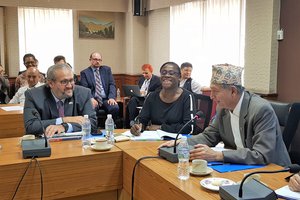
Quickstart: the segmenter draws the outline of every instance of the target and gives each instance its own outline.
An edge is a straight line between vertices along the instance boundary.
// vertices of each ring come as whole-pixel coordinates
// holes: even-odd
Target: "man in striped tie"
[[[89,60],[91,65],[80,73],[81,81],[80,79],[80,84],[85,87],[90,88],[93,97],[92,99],[92,103],[96,111],[100,109],[104,109],[107,113],[112,114],[115,122],[119,114],[119,107],[116,101],[116,88],[115,81],[111,72],[111,68],[102,64],[102,55],[97,52],[93,52],[90,56]]]

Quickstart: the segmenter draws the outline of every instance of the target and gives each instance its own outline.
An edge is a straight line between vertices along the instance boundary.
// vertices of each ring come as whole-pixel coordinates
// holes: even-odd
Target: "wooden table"
[[[71,140],[73,141],[51,142],[52,153],[51,157],[43,158],[38,158],[41,166],[44,180],[44,199],[82,199],[86,200],[93,199],[112,199],[117,200],[118,190],[122,188],[122,151],[114,146],[110,151],[102,152],[96,152],[89,149],[82,150],[80,140]],[[0,143],[3,147],[0,151],[0,188],[1,200],[6,200],[11,199],[17,185],[24,171],[29,159],[22,159],[21,149],[18,138],[8,138],[6,139],[0,139]],[[19,189],[15,199],[39,199],[40,191],[40,177],[37,165],[33,162]]]
[[[213,171],[211,175],[200,177],[192,175],[188,181],[180,181],[177,177],[177,164],[171,163],[162,159],[148,159],[142,161],[136,169],[135,182],[135,188],[134,195],[135,199],[143,200],[162,199],[166,200],[199,199],[203,199],[207,200],[212,199],[220,199],[219,193],[208,190],[200,186],[200,181],[205,178],[214,177],[221,177],[230,179],[237,182],[241,180],[245,173],[264,169],[265,170],[275,170],[282,169],[282,167],[272,164],[263,168],[224,173],[220,173]],[[130,142],[116,143],[119,148],[123,150],[123,188],[121,196],[121,199],[125,200],[130,199],[129,196],[131,193],[131,178],[133,166],[138,159],[144,156],[157,155],[157,146],[162,142],[142,142],[132,141]],[[277,174],[261,174],[261,181],[265,183],[274,190],[279,188],[287,184],[284,179],[290,173],[281,173]]]
[[[1,104],[0,107],[0,138],[20,137],[24,135],[25,132],[23,114],[23,110],[17,111],[6,111],[2,109],[1,108],[1,107],[10,106],[20,106],[20,104]]]

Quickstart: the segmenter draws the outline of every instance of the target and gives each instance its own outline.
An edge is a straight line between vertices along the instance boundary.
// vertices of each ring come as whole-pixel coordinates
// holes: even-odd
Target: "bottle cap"
[[[112,115],[111,114],[107,114],[107,118],[112,118]]]
[[[87,115],[83,115],[85,116],[83,117],[88,119],[90,117]]]

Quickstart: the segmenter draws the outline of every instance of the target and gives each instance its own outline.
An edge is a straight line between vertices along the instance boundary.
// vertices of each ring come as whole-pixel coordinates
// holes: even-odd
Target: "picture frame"
[[[79,38],[88,39],[114,39],[115,35],[115,28],[114,17],[113,13],[105,12],[82,11],[79,11],[78,14],[78,20]]]

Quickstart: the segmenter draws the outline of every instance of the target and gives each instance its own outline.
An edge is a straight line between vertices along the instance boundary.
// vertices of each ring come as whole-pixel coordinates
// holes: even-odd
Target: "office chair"
[[[292,163],[300,164],[300,150],[299,146],[300,142],[300,128],[299,124],[300,120],[300,103],[293,103],[290,110],[288,117],[287,123],[283,132],[283,139],[289,153]]]
[[[290,109],[291,105],[290,103],[279,102],[275,101],[269,101],[274,110],[279,122],[281,129],[282,133],[287,122]]]
[[[198,134],[202,132],[209,124],[212,111],[212,101],[209,96],[204,95],[200,94],[194,94],[196,112],[201,110],[204,115],[199,118],[195,120],[195,126],[193,132],[193,134]]]

